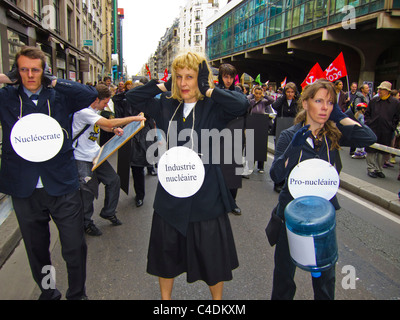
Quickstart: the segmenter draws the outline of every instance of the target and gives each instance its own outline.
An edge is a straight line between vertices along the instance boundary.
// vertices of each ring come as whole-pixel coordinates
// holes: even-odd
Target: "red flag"
[[[347,71],[342,51],[338,56],[329,66],[325,71],[325,78],[332,82],[333,82],[347,75]]]
[[[150,80],[151,78],[151,73],[149,68],[147,64],[146,63],[147,75],[148,73]]]
[[[286,85],[286,82],[287,78],[286,76],[285,79],[281,82],[281,86],[283,89]]]
[[[303,88],[308,85],[313,83],[317,80],[323,78],[325,78],[325,74],[318,63],[316,63],[311,69],[305,79],[301,85],[302,89]]]
[[[164,72],[164,77],[160,80],[166,82],[168,81],[168,72],[167,67]]]
[[[235,76],[235,80],[234,81],[235,85],[239,83],[239,81],[240,83],[239,78],[238,75]]]

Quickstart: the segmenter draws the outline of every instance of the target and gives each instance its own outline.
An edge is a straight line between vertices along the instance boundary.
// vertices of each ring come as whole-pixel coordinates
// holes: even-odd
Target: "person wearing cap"
[[[392,84],[387,81],[383,81],[378,87],[378,96],[373,98],[368,105],[365,115],[365,124],[370,127],[377,137],[377,143],[388,146],[390,145],[393,134],[400,119],[400,102],[391,96]],[[367,154],[366,158],[367,162],[367,175],[373,178],[379,177],[380,178],[385,178],[383,171],[384,152],[368,147],[366,150]]]
[[[356,111],[355,116],[356,120],[362,124],[365,124],[364,115],[368,105],[366,104],[368,103],[358,103],[356,107],[357,113]],[[353,159],[364,159],[366,156],[365,148],[363,147],[361,148],[356,148],[354,153],[352,156]]]

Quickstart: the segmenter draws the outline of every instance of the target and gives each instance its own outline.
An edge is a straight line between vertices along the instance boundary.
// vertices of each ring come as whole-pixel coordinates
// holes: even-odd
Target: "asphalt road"
[[[337,213],[337,231],[339,258],[336,269],[336,300],[400,300],[400,218],[340,189],[338,196],[342,207]],[[87,236],[88,250],[87,279],[87,294],[91,300],[156,300],[160,298],[157,278],[146,273],[146,256],[152,216],[152,205],[157,177],[146,176],[146,198],[142,207],[136,208],[134,204],[134,194],[126,195],[122,191],[118,208],[118,217],[123,221],[123,225],[115,227],[97,216],[101,206],[101,199],[95,202],[95,222],[104,234],[99,237]],[[240,266],[234,272],[234,279],[224,284],[224,300],[260,300],[271,299],[274,248],[269,247],[264,230],[269,218],[270,212],[277,202],[278,194],[273,191],[273,184],[268,174],[269,166],[272,161],[268,158],[265,174],[253,173],[249,180],[243,179],[243,188],[238,191],[237,203],[244,213],[240,216],[229,215],[234,233]],[[173,300],[210,300],[210,293],[205,283],[199,282],[188,284],[184,274],[176,278],[173,293]],[[297,284],[296,300],[312,300],[313,296],[309,272],[297,269],[295,280]],[[53,256],[53,264],[56,269],[57,286],[63,294],[68,287],[64,263],[61,257],[59,242],[55,241]],[[355,268],[355,288],[349,288],[348,274],[349,266]],[[360,160],[350,160],[357,169],[363,171]],[[39,293],[36,288],[28,299],[36,299]],[[392,217],[391,221],[382,214]],[[390,178],[395,184],[396,178]],[[384,179],[376,181],[384,183]]]

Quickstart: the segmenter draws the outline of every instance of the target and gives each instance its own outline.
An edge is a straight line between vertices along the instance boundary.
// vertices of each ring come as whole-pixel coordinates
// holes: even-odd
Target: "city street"
[[[378,207],[340,188],[338,195],[342,208],[337,213],[337,231],[339,258],[336,269],[336,299],[343,300],[400,300],[400,217]],[[146,273],[146,256],[152,216],[152,205],[157,177],[146,175],[146,198],[142,207],[135,208],[132,191],[129,196],[122,192],[118,209],[118,217],[123,221],[123,225],[114,227],[97,215],[101,208],[102,194],[95,204],[95,222],[104,234],[99,237],[87,236],[88,252],[87,279],[87,294],[91,300],[119,300],[123,299],[156,300],[160,298],[157,278]],[[233,300],[252,300],[271,299],[274,248],[269,247],[264,231],[272,209],[277,204],[278,194],[273,191],[273,185],[268,172],[273,157],[269,156],[264,174],[253,173],[249,180],[243,179],[243,188],[238,191],[237,202],[243,213],[240,217],[230,214],[240,265],[234,272],[233,280],[225,284],[224,299]],[[26,296],[34,287],[28,270],[23,252],[19,259],[14,261],[12,256],[0,272],[0,283],[10,288],[3,291],[1,299],[37,298],[39,293],[37,287]],[[172,299],[181,300],[211,299],[208,287],[202,282],[188,284],[184,273],[176,279]],[[67,288],[66,270],[61,255],[56,230],[52,230],[54,234],[53,263],[56,269],[57,286],[64,295]],[[296,276],[297,291],[294,299],[305,300],[313,299],[309,272],[297,269]],[[345,172],[358,169],[365,174],[365,160],[353,160],[348,156],[348,152],[345,148],[341,153]],[[398,186],[397,166],[386,170],[387,179],[376,179],[376,183]],[[355,271],[355,286],[348,280],[349,268]],[[8,269],[11,274],[5,275]]]

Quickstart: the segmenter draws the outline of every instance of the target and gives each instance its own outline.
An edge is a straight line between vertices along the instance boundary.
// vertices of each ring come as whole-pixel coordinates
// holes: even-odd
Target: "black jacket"
[[[158,184],[154,204],[155,211],[185,236],[189,222],[213,219],[224,213],[230,212],[235,206],[233,199],[226,185],[219,165],[206,161],[210,164],[205,164],[205,178],[202,186],[196,194],[187,198],[177,198],[166,192],[159,182]],[[198,142],[197,152],[212,157],[213,140],[209,137],[208,150],[202,150],[202,129],[214,129],[223,130],[229,122],[239,116],[244,114],[248,106],[248,101],[244,95],[237,92],[215,88],[211,98],[205,98],[199,101],[184,122],[183,119],[183,102],[172,119],[176,122],[178,135],[183,129],[191,129],[193,122],[193,112],[195,112],[195,121],[194,130],[197,134]],[[157,122],[157,127],[166,134],[168,129],[169,122],[179,105],[179,101],[169,98],[171,92],[163,93],[159,99],[154,97],[162,92],[153,80],[144,86],[137,87],[131,90],[126,94],[127,102],[152,117]],[[190,137],[183,141],[177,141],[177,145],[181,146],[186,144]],[[175,146],[170,143],[170,147]]]
[[[285,184],[279,196],[279,203],[281,208],[285,208],[288,203],[293,200],[288,188],[287,178],[292,170],[298,163],[300,155],[300,151],[302,151],[301,161],[314,158],[319,158],[328,162],[327,147],[330,149],[331,141],[327,138],[328,146],[323,142],[318,153],[306,142],[302,147],[292,147],[291,142],[295,133],[304,125],[302,124],[297,124],[287,129],[282,131],[278,140],[275,151],[274,160],[270,169],[270,175],[273,181],[277,183],[285,180]],[[338,128],[342,133],[342,137],[340,141],[340,146],[361,147],[366,147],[376,142],[376,137],[372,130],[365,126],[359,127],[358,125],[346,126],[337,123]],[[332,165],[340,163],[340,154],[336,150],[329,150],[329,160]],[[335,196],[330,200],[336,209],[340,208],[339,204]],[[287,166],[284,165],[288,158],[289,160]],[[290,152],[285,152],[289,147]],[[340,172],[337,165],[336,169]]]
[[[71,134],[71,117],[74,112],[89,106],[97,98],[97,91],[93,87],[62,79],[58,79],[55,88],[43,88],[40,93],[37,107],[24,92],[22,85],[17,87],[9,86],[0,89],[0,120],[2,125],[3,135],[2,154],[0,176],[0,192],[19,198],[27,198],[32,194],[36,187],[40,175],[45,189],[51,196],[60,196],[71,192],[79,188],[78,175],[73,153]],[[64,143],[58,154],[50,160],[43,162],[30,162],[17,155],[13,149],[10,140],[10,133],[20,114],[21,106],[19,96],[22,100],[22,116],[34,113],[42,113],[49,115],[48,100],[50,104],[51,117],[58,121],[64,132]]]

